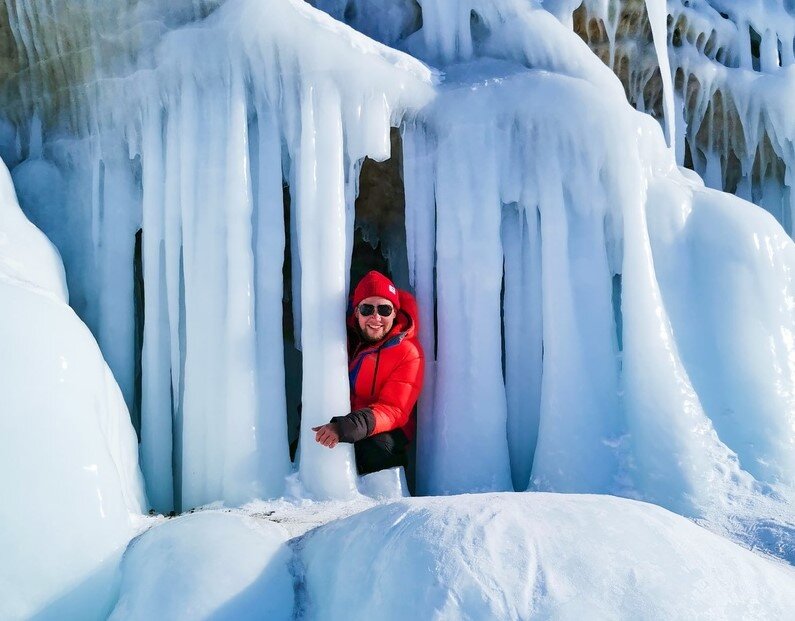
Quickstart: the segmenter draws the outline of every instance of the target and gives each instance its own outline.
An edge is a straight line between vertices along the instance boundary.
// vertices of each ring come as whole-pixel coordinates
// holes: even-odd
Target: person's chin
[[[380,340],[384,335],[384,331],[380,330],[375,332],[368,330],[364,332],[364,333],[368,341],[374,342]]]

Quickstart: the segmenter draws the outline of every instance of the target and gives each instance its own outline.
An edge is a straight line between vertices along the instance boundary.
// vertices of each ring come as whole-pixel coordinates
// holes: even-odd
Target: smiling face
[[[360,333],[364,339],[369,342],[375,342],[381,340],[392,328],[396,315],[393,305],[388,299],[382,297],[372,296],[362,300],[355,310],[355,317],[359,327]],[[392,313],[387,317],[380,316],[377,311],[377,305],[387,305],[392,307]],[[367,316],[361,315],[359,308],[364,304],[373,305],[376,309],[371,315]]]

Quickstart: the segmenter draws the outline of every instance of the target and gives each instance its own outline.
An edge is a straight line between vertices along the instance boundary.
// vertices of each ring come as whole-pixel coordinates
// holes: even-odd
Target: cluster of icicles
[[[672,118],[683,115],[671,80],[665,80],[665,137],[655,119],[630,107],[620,81],[569,27],[574,6],[558,1],[558,15],[526,0],[422,0],[423,27],[400,44],[410,55],[378,43],[299,0],[229,0],[206,19],[166,34],[146,68],[114,83],[113,109],[99,112],[96,130],[78,139],[50,130],[42,147],[13,171],[21,203],[47,223],[47,213],[63,212],[44,228],[64,255],[72,300],[96,335],[129,404],[135,400],[134,235],[141,228],[145,317],[141,363],[141,462],[150,503],[157,510],[184,509],[219,500],[232,504],[281,495],[291,468],[287,443],[282,311],[285,234],[283,186],[289,186],[293,316],[303,359],[300,481],[315,497],[349,498],[357,492],[351,446],[328,450],[313,443],[309,428],[349,410],[344,320],[359,168],[365,156],[380,160],[390,157],[390,126],[402,129],[409,277],[419,302],[427,371],[418,413],[417,488],[427,494],[522,489],[630,494],[694,516],[726,499],[795,484],[795,355],[791,272],[795,264],[793,243],[773,218],[741,200],[709,189],[675,165],[677,135],[700,136],[695,127],[721,82],[703,88],[678,134]],[[795,135],[770,104],[760,113],[759,89],[749,86],[735,107],[750,129],[764,117],[767,136]],[[648,2],[659,66],[694,73],[695,61],[666,53],[663,3]],[[36,193],[44,177],[58,199]],[[607,1],[587,7],[615,16]],[[745,129],[748,145],[761,134]],[[729,51],[729,39],[711,45]]]

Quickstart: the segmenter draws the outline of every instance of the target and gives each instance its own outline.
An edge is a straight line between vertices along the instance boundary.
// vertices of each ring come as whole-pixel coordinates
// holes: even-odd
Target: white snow
[[[293,578],[289,569],[291,554],[287,547],[285,530],[272,522],[253,519],[242,515],[215,511],[204,511],[162,522],[131,542],[121,564],[121,579],[119,599],[110,617],[110,621],[134,621],[146,619],[192,620],[207,619],[242,621],[260,619],[276,621],[293,619]]]
[[[291,619],[452,619],[459,620],[553,618],[691,619],[736,618],[754,620],[789,618],[795,611],[795,568],[741,547],[655,505],[603,495],[554,494],[535,492],[404,499],[396,502],[277,500],[255,502],[233,511],[206,510],[159,523],[130,544],[121,565],[121,589],[111,619]]]
[[[352,619],[411,619],[464,620],[549,618],[562,619],[786,619],[795,614],[795,568],[754,554],[658,506],[606,496],[525,493],[468,495],[440,498],[409,499],[380,506],[309,532],[297,546],[304,571],[304,618],[332,621]]]
[[[0,163],[0,341],[3,353],[0,359],[0,487],[4,501],[0,505],[0,615],[3,619],[62,618],[101,619],[108,613],[118,558],[134,532],[146,505],[137,458],[137,442],[122,395],[90,332],[65,302],[66,293],[59,256],[43,235],[24,218],[16,202],[7,169]]]

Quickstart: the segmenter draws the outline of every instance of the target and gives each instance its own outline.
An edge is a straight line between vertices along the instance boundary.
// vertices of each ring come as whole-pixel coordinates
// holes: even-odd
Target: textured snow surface
[[[469,495],[440,498],[409,499],[378,507],[310,531],[298,545],[304,570],[304,618],[331,621],[351,619],[435,619],[466,620],[550,618],[559,619],[610,618],[633,619],[783,619],[795,616],[795,569],[737,546],[677,515],[653,505],[609,496],[528,493]]]
[[[473,620],[618,618],[623,619],[786,619],[795,614],[795,568],[736,545],[667,510],[646,503],[602,495],[568,495],[536,492],[452,496],[441,498],[411,498],[385,504],[362,498],[352,501],[259,501],[233,511],[205,510],[159,523],[130,543],[121,563],[121,587],[111,620],[163,619],[299,619],[321,621],[379,619]]]
[[[110,616],[110,621],[135,621],[148,619],[191,620],[207,619],[243,621],[259,619],[278,621],[293,619],[293,579],[288,565],[292,555],[287,547],[285,530],[273,523],[230,513],[204,511],[170,520],[153,527],[130,544],[121,563],[122,578],[118,603]]]
[[[4,499],[0,506],[0,619],[30,618],[59,619],[71,616],[82,619],[104,618],[111,600],[115,566],[145,508],[142,479],[138,467],[136,438],[120,391],[90,332],[66,303],[63,270],[57,253],[38,230],[24,218],[16,202],[5,165],[0,164],[0,415],[0,487]]]

